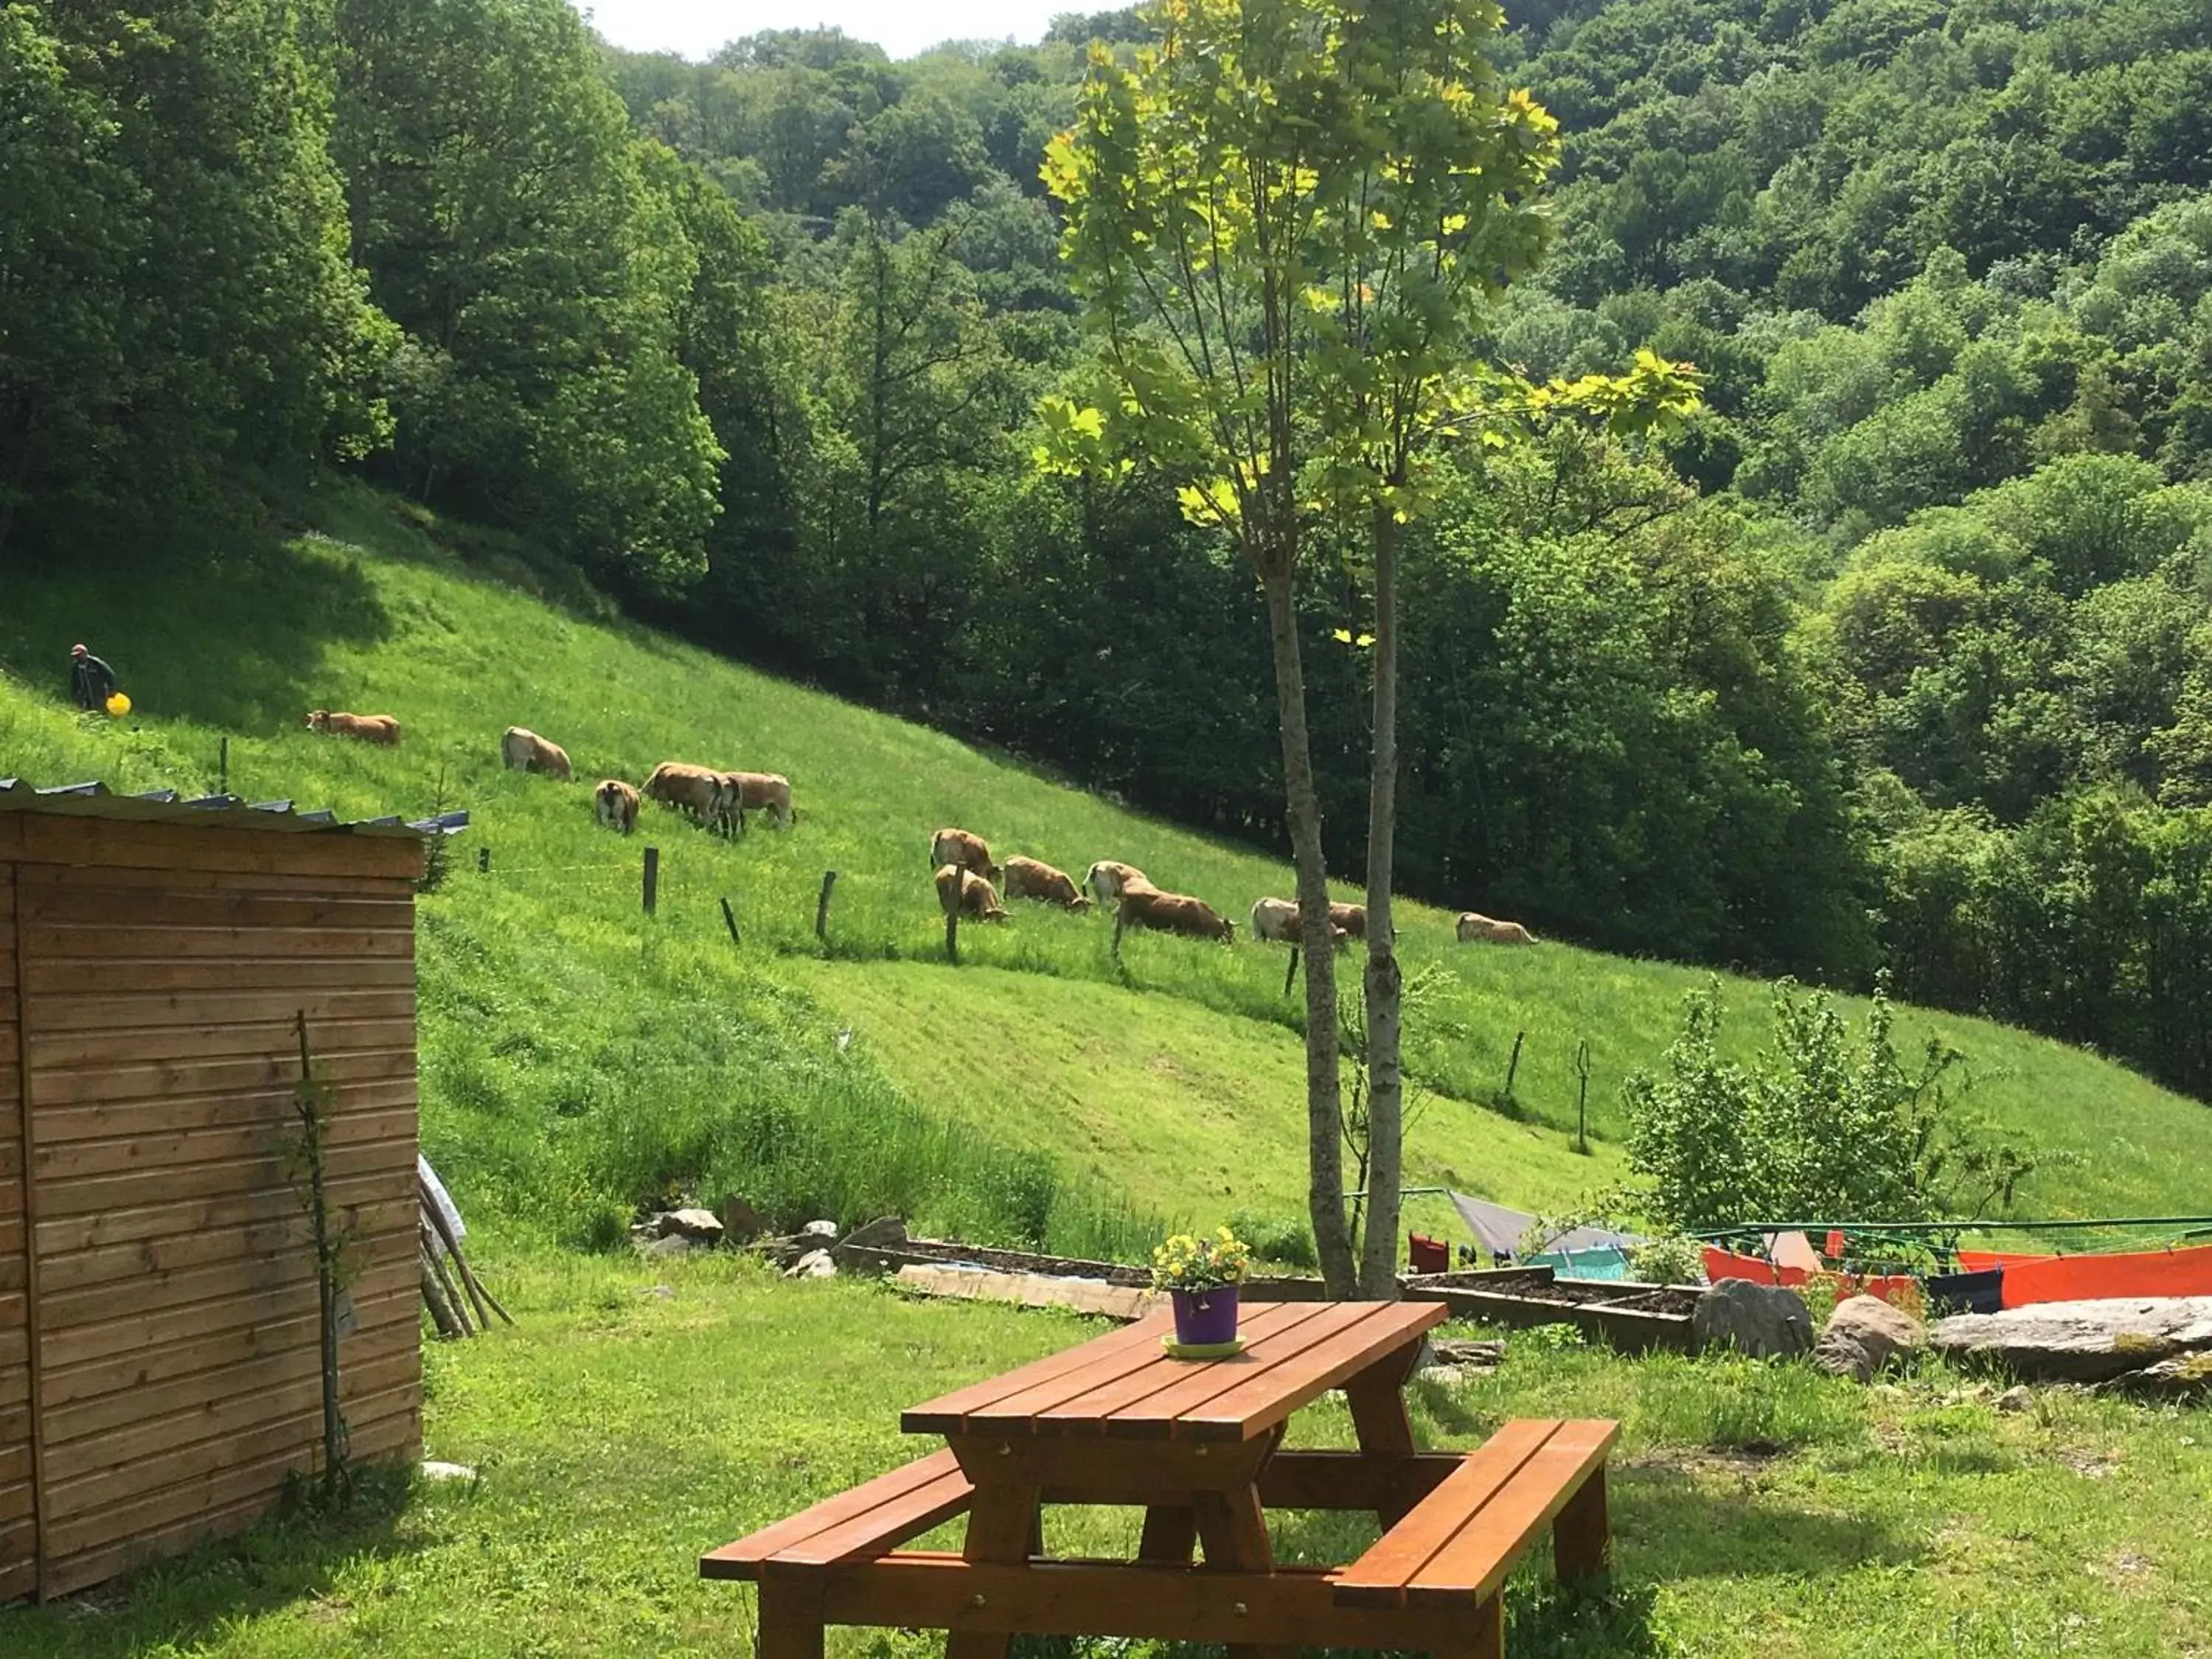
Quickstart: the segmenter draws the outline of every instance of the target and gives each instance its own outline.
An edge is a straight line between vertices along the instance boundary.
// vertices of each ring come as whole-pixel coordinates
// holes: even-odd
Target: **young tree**
[[[1321,818],[1308,732],[1296,601],[1304,547],[1299,488],[1316,406],[1309,374],[1329,275],[1317,265],[1346,175],[1373,145],[1356,112],[1360,96],[1336,64],[1341,10],[1328,0],[1161,0],[1143,14],[1159,36],[1126,67],[1095,45],[1074,126],[1048,146],[1043,177],[1067,211],[1064,254],[1099,349],[1104,380],[1096,410],[1054,400],[1044,406],[1048,457],[1078,466],[1100,447],[1128,451],[1176,479],[1185,516],[1220,532],[1245,559],[1263,592],[1269,621],[1286,798],[1305,953],[1310,1207],[1323,1276],[1332,1295],[1350,1295],[1355,1278],[1343,1194],[1336,995]]]

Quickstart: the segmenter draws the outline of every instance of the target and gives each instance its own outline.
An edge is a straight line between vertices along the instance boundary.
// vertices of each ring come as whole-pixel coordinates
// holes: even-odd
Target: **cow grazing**
[[[1006,898],[1029,898],[1053,903],[1072,911],[1086,911],[1091,908],[1091,900],[1079,892],[1073,880],[1060,870],[1038,860],[1018,855],[1010,857],[1004,865]]]
[[[988,843],[972,833],[955,828],[943,828],[934,833],[931,845],[931,861],[933,869],[950,864],[963,867],[992,883],[1002,878],[1002,869],[993,860]]]
[[[399,746],[402,729],[395,718],[388,715],[360,715],[349,713],[319,709],[307,713],[304,722],[307,729],[325,734],[349,738],[383,746]]]
[[[1532,945],[1537,942],[1522,925],[1515,921],[1494,919],[1470,911],[1460,915],[1457,920],[1457,939],[1462,943],[1477,942],[1515,945]]]
[[[766,810],[775,828],[789,828],[793,819],[789,781],[781,775],[738,772],[722,774],[724,816],[741,823],[744,812]]]
[[[685,815],[711,828],[726,828],[726,798],[721,775],[702,766],[665,761],[655,769],[642,790],[646,796],[683,811]]]
[[[1116,903],[1124,886],[1132,883],[1150,885],[1149,878],[1133,866],[1113,860],[1099,860],[1089,867],[1084,883],[1102,906]]]
[[[525,728],[511,726],[501,736],[501,756],[506,769],[542,773],[564,781],[572,781],[573,775],[569,758],[562,748]]]
[[[1000,906],[997,894],[989,880],[955,863],[946,862],[935,872],[934,881],[941,907],[949,915],[957,909],[960,914],[984,922],[1003,921],[1010,914]]]
[[[1148,883],[1123,883],[1119,897],[1119,917],[1121,924],[1230,943],[1234,941],[1234,924],[1194,896],[1164,892]]]
[[[1254,903],[1251,914],[1253,937],[1260,941],[1299,944],[1303,939],[1300,907],[1294,902],[1276,897],[1263,897]],[[1364,937],[1365,919],[1364,906],[1333,903],[1330,907],[1330,942],[1341,946],[1350,936]]]
[[[594,790],[595,815],[600,826],[628,835],[635,830],[640,803],[639,791],[621,780],[607,779],[601,781]]]

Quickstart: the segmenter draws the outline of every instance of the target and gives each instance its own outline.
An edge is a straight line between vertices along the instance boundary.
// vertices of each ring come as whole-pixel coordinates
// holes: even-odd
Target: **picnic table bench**
[[[1299,1645],[1422,1650],[1453,1659],[1493,1659],[1503,1653],[1502,1583],[1548,1525],[1563,1579],[1604,1570],[1611,1551],[1603,1468],[1619,1425],[1599,1420],[1515,1419],[1469,1454],[1418,1452],[1401,1392],[1426,1331],[1447,1315],[1438,1304],[1263,1304],[1247,1311],[1241,1355],[1203,1363],[1170,1359],[1159,1346],[1170,1322],[1156,1316],[903,1413],[907,1432],[943,1434],[946,1447],[703,1556],[702,1577],[758,1582],[761,1659],[819,1659],[829,1623],[947,1629],[949,1659],[1002,1659],[1015,1633],[1144,1637],[1227,1644],[1236,1659],[1280,1659]],[[1355,1562],[1332,1569],[1275,1564],[1264,1512],[1267,1509],[1372,1510],[1385,1531]],[[1042,1504],[1125,1504],[1146,1511],[1135,1562],[1047,1559],[1042,1551]],[[1357,1451],[1281,1450],[1290,1415],[1328,1390],[1341,1388],[1352,1408]],[[898,1547],[964,1513],[966,1543],[959,1553]]]

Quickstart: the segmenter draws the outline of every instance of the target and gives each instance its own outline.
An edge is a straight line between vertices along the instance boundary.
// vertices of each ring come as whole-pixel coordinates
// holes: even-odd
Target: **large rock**
[[[908,1242],[908,1230],[902,1219],[896,1217],[884,1217],[862,1224],[837,1242],[833,1253],[841,1265],[848,1265],[845,1252],[851,1249],[887,1249],[903,1245]]]
[[[664,1237],[679,1235],[696,1243],[711,1247],[721,1240],[725,1232],[724,1223],[710,1211],[701,1207],[689,1207],[661,1213],[655,1223],[659,1236]]]
[[[836,1276],[837,1270],[830,1252],[824,1249],[817,1249],[799,1257],[797,1261],[785,1270],[783,1276],[787,1279],[813,1279]]]
[[[2212,1297],[2111,1299],[2037,1304],[1987,1315],[1959,1315],[1941,1321],[1933,1328],[1932,1346],[1948,1357],[1991,1361],[2029,1379],[2097,1382],[2127,1375],[2181,1354],[2212,1350]]]
[[[2185,1352],[2099,1385],[2098,1393],[2121,1393],[2137,1399],[2181,1401],[2192,1401],[2212,1398],[2212,1352]]]
[[[1692,1332],[1700,1347],[1732,1347],[1753,1358],[1775,1358],[1802,1354],[1814,1345],[1810,1315],[1803,1300],[1792,1290],[1731,1279],[1715,1285],[1700,1296],[1692,1312]]]
[[[1838,1304],[1814,1350],[1814,1363],[1823,1370],[1867,1382],[1895,1356],[1919,1349],[1926,1340],[1926,1328],[1921,1321],[1874,1296],[1860,1295],[1844,1299]]]

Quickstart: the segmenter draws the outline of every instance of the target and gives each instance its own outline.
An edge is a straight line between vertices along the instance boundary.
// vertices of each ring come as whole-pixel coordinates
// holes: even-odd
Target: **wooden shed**
[[[290,1474],[320,1466],[319,1297],[294,1136],[301,1014],[319,1068],[335,1086],[327,1168],[332,1207],[348,1240],[339,1319],[343,1411],[355,1462],[419,1452],[421,1394],[416,1228],[417,1142],[413,903],[427,825],[338,823],[288,805],[112,795],[94,786],[44,793],[0,781],[0,1600],[65,1594],[251,1521],[276,1503]]]

